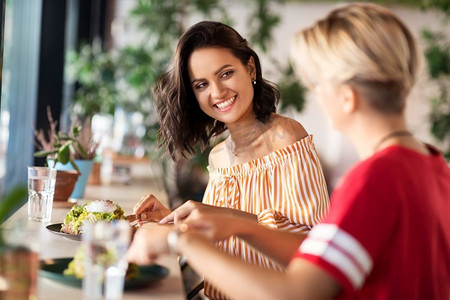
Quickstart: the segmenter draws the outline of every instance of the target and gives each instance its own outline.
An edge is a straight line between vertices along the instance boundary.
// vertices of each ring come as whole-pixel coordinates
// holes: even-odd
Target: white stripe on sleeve
[[[342,272],[349,280],[355,288],[360,288],[364,282],[365,278],[372,270],[373,262],[370,256],[361,243],[350,235],[333,224],[317,224],[311,231],[307,238],[300,247],[301,253],[319,256]]]

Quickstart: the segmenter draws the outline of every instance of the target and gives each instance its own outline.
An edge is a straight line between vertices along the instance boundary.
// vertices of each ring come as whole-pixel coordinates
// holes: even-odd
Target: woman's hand
[[[189,231],[193,231],[205,237],[211,241],[220,241],[230,237],[239,235],[243,229],[247,226],[251,225],[247,219],[231,214],[224,213],[220,214],[199,214],[193,213],[189,219],[186,223],[189,227]],[[256,223],[252,222],[250,223],[257,225]]]
[[[167,243],[167,236],[169,232],[173,229],[173,225],[158,225],[154,224],[146,224],[142,227],[138,229],[129,248],[127,252],[127,258],[129,262],[133,262],[137,264],[144,265],[152,263],[162,254],[168,253],[169,249]]]
[[[205,216],[212,215],[218,215],[228,213],[230,209],[221,207],[213,206],[205,204],[191,200],[188,201],[163,218],[160,222],[162,224],[173,222],[173,223],[184,222],[189,220],[193,218],[199,219]]]
[[[152,194],[147,194],[140,199],[138,203],[134,206],[133,211],[134,214],[138,214],[143,215],[144,213],[145,217],[141,220],[146,221],[156,221],[158,222],[172,212],[167,208]]]
[[[213,206],[200,203],[195,201],[189,200],[160,221],[161,224],[172,222],[176,224],[181,222],[186,223],[194,230],[211,240],[217,241],[222,240],[231,236],[239,234],[239,229],[246,224],[252,223],[257,224],[257,218],[255,215],[238,210],[229,208]]]

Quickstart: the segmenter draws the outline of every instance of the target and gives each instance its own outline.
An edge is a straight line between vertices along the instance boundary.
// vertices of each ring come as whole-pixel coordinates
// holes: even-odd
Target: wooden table
[[[23,226],[24,240],[31,246],[39,251],[40,259],[49,259],[56,258],[73,257],[80,242],[67,239],[51,232],[46,229],[47,224],[61,223],[72,205],[57,205],[53,209],[51,222],[46,224],[37,222],[28,221],[27,216],[27,204],[26,204],[7,220],[2,226],[2,228],[11,228],[20,224]],[[119,203],[124,210],[126,214],[131,213],[133,205],[145,194],[151,192],[161,199],[163,203],[167,201],[165,193],[162,187],[150,179],[144,180],[140,179],[140,181],[125,185],[118,184],[94,186],[88,186],[83,201],[99,199],[109,199]],[[176,300],[185,299],[181,274],[176,255],[167,255],[160,258],[156,263],[165,267],[169,270],[168,276],[161,280],[153,283],[146,288],[130,291],[125,291],[123,300],[128,300],[141,299]],[[72,287],[39,276],[38,283],[38,289],[39,299],[49,300],[74,299],[82,299],[82,293],[80,288]]]

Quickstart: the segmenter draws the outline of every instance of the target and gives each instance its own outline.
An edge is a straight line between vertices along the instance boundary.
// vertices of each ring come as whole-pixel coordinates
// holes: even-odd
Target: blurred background
[[[168,192],[173,207],[187,199],[201,200],[207,177],[206,168],[208,151],[182,161],[174,163],[163,157],[157,146],[158,124],[150,91],[151,84],[169,63],[179,37],[191,25],[202,20],[222,21],[232,26],[247,39],[260,56],[265,77],[281,86],[282,101],[277,111],[298,120],[314,138],[331,192],[343,173],[358,159],[349,141],[331,127],[315,100],[296,80],[289,63],[289,42],[294,33],[304,27],[310,25],[336,6],[341,1],[221,0],[1,0],[1,109],[0,120],[0,195],[12,187],[26,182],[26,166],[31,165],[43,165],[46,159],[33,157],[33,153],[40,149],[35,140],[35,130],[42,130],[46,136],[51,130],[47,108],[56,122],[55,130],[68,132],[73,124],[81,124],[83,144],[95,150],[90,184],[128,184],[134,180],[159,179],[159,188]],[[388,0],[378,2],[390,8],[403,19],[418,39],[426,57],[419,81],[411,94],[407,112],[410,128],[422,141],[436,145],[450,160],[450,0]]]

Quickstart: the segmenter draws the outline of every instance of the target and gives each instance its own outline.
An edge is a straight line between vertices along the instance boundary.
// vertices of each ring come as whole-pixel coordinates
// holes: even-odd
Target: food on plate
[[[73,276],[79,279],[83,278],[85,273],[84,268],[85,251],[83,246],[78,246],[77,250],[73,260],[69,264],[67,268],[63,272],[64,275],[69,276]],[[113,252],[104,249],[104,251],[97,254],[97,262],[105,267],[109,266],[116,260]],[[125,279],[128,280],[132,279],[139,278],[140,275],[138,265],[131,263],[128,266]]]
[[[61,232],[67,233],[69,234],[78,235],[82,233],[82,222],[87,221],[94,222],[103,220],[104,221],[109,221],[116,220],[125,219],[124,212],[120,206],[116,203],[110,200],[96,200],[85,204],[80,206],[76,205],[72,207],[72,208],[66,216],[63,223],[61,227]]]

